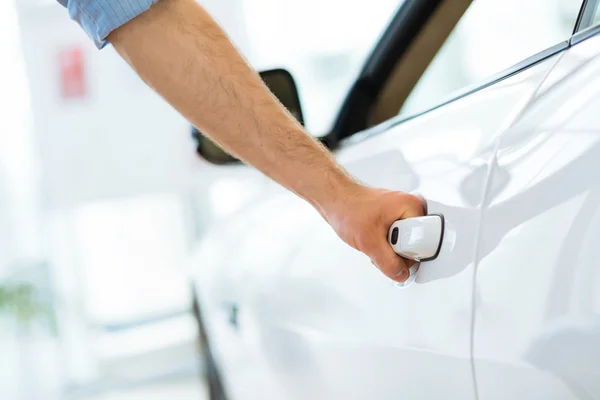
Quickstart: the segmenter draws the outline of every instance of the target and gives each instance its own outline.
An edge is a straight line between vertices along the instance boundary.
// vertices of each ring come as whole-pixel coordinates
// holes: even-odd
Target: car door
[[[283,387],[286,398],[395,399],[404,395],[408,398],[475,398],[471,364],[471,316],[474,263],[484,189],[497,138],[507,121],[520,111],[555,61],[554,56],[519,74],[416,119],[393,126],[383,132],[347,145],[338,154],[339,161],[360,180],[370,185],[395,190],[421,193],[427,200],[429,212],[443,214],[447,220],[444,242],[438,259],[422,265],[415,284],[405,289],[398,288],[373,267],[367,258],[341,242],[316,213],[305,215],[309,222],[303,242],[292,262],[276,271],[254,296],[259,307],[253,310],[259,326],[261,351],[271,366],[272,379]]]
[[[474,362],[480,399],[600,399],[600,273],[597,250],[600,231],[600,126],[597,115],[600,104],[600,38],[595,27],[576,35],[571,41],[572,47],[566,51],[517,123],[501,137],[492,173],[492,183],[500,173],[509,177],[504,189],[486,196],[476,278],[474,342]],[[598,19],[597,2],[587,2],[589,7],[583,15],[589,15],[588,22]]]
[[[306,213],[302,220],[305,236],[291,262],[274,271],[253,296],[252,317],[256,323],[256,347],[285,398],[380,399],[414,398],[425,399],[453,398],[462,399],[477,398],[471,361],[473,288],[483,201],[487,194],[501,191],[508,183],[506,175],[499,174],[497,179],[488,185],[488,174],[495,157],[499,137],[517,121],[530,103],[567,46],[566,41],[509,70],[487,85],[415,118],[399,119],[357,135],[343,144],[336,158],[360,181],[376,187],[420,193],[427,201],[429,212],[444,214],[446,221],[444,241],[439,257],[434,261],[422,264],[414,284],[402,290],[380,274],[364,256],[342,243],[316,213]],[[280,217],[304,206],[297,204],[273,217]],[[534,52],[544,48],[537,42],[532,44]],[[471,11],[471,19],[484,14]],[[499,5],[491,0],[486,4]]]

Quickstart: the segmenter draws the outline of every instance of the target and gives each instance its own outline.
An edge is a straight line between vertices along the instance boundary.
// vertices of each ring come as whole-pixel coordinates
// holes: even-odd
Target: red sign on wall
[[[60,94],[63,99],[81,99],[85,97],[87,89],[86,86],[85,72],[83,52],[80,48],[76,47],[74,48],[66,49],[59,52],[58,63],[59,63],[60,85]]]

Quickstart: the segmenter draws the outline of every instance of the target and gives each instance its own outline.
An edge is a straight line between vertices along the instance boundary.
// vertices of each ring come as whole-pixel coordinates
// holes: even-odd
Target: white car
[[[596,26],[598,1],[520,1],[521,6],[496,13],[486,12],[509,1],[495,0],[406,1],[400,6],[353,85],[329,135],[324,138],[337,158],[357,179],[373,186],[422,194],[430,214],[443,214],[445,224],[440,254],[435,260],[421,263],[415,282],[401,289],[378,271],[365,256],[346,245],[309,205],[247,167],[219,153],[201,136],[199,152],[206,159],[223,165],[210,166],[263,188],[259,194],[233,215],[215,222],[199,243],[191,263],[213,400],[352,399],[476,399],[481,400],[600,399],[600,256],[600,126],[600,26]],[[459,62],[469,56],[476,67],[482,64],[508,67],[419,111],[409,112],[433,76],[455,76],[443,59]],[[291,77],[282,70],[265,73],[263,77],[288,108],[302,116]],[[494,55],[515,54],[470,31],[474,20],[486,18],[476,29],[489,28],[523,54],[517,59],[492,60]],[[468,54],[454,40],[459,31],[463,40],[482,40],[478,48],[493,47],[488,53]],[[549,26],[567,26],[551,33]]]

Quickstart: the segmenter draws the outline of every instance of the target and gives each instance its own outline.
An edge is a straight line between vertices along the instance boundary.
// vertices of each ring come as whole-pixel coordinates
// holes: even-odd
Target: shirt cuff
[[[94,42],[97,48],[101,49],[106,46],[107,42],[106,38],[113,31],[149,9],[155,3],[160,0],[69,0],[67,6],[70,18],[77,22]]]

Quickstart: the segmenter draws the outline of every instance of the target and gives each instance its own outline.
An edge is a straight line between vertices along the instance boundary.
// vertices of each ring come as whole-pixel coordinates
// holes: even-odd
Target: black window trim
[[[476,83],[456,92],[452,96],[441,102],[433,106],[411,114],[401,114],[366,130],[354,134],[340,141],[339,146],[341,148],[363,141],[386,131],[398,125],[433,111],[460,99],[498,83],[510,77],[531,67],[544,60],[564,51],[570,47],[600,33],[600,24],[583,29],[578,31],[587,11],[591,8],[595,11],[597,5],[600,5],[600,0],[584,0],[574,30],[574,34],[568,39],[546,49],[492,76],[483,82]]]
[[[329,149],[334,149],[343,141],[363,131],[368,127],[367,116],[374,102],[387,80],[398,60],[405,55],[416,36],[429,20],[444,0],[407,0],[402,2],[387,26],[380,36],[357,77],[347,94],[339,110],[329,133],[322,138],[329,144]]]

